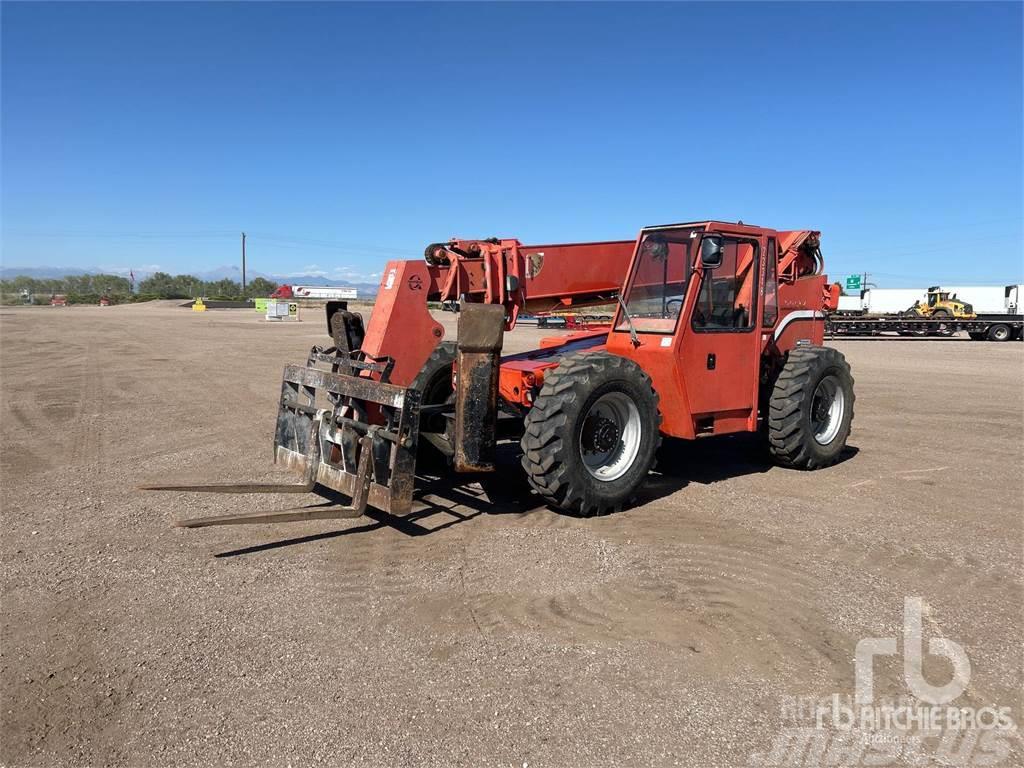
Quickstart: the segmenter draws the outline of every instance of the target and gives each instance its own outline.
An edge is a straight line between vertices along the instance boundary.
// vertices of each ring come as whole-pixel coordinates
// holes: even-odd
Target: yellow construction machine
[[[977,317],[971,304],[959,300],[954,292],[951,296],[949,291],[944,291],[938,286],[928,287],[926,304],[916,302],[904,315],[915,317],[941,319],[973,319]]]

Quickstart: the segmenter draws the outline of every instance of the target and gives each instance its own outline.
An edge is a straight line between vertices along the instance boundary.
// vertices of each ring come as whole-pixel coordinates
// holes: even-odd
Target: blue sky
[[[868,270],[880,285],[1024,282],[1022,171],[1022,5],[970,3],[571,5],[3,3],[2,18],[2,264],[202,271],[237,261],[239,231],[249,232],[249,268],[273,274],[319,271],[342,280],[373,280],[389,258],[419,258],[424,244],[449,237],[514,236],[527,243],[630,238],[645,224],[705,218],[739,219],[775,228],[819,228],[831,277]]]

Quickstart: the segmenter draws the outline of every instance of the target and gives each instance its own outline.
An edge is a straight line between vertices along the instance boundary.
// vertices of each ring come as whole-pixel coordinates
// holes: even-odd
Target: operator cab
[[[728,236],[708,231],[708,224],[687,224],[666,227],[655,227],[642,231],[633,270],[622,302],[624,311],[619,313],[615,331],[630,331],[630,324],[636,333],[675,334],[698,257],[704,278],[690,319],[695,330],[751,329],[756,286],[757,240]]]

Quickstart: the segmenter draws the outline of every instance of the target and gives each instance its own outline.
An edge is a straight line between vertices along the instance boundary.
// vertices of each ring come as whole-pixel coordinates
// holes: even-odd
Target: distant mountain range
[[[20,276],[41,279],[61,278],[67,276],[90,274],[101,274],[102,270],[94,269],[85,269],[74,267],[47,267],[0,267],[0,279],[10,279]]]
[[[259,276],[280,284],[319,285],[339,285],[356,288],[361,296],[375,296],[379,286],[375,283],[353,282],[340,279],[332,279],[317,275],[271,275],[256,271],[246,271],[247,281]],[[63,267],[5,267],[0,267],[0,279],[10,279],[20,276],[42,279],[51,279],[76,275],[99,274],[117,274],[127,276],[124,270],[104,270],[97,268]],[[214,281],[228,279],[241,282],[241,269],[235,266],[222,266],[204,272],[188,273],[204,281]],[[135,270],[135,278],[137,282],[153,274],[153,270]]]

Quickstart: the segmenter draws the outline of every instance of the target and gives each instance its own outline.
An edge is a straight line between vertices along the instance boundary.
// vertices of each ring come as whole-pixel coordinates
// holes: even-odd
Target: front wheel
[[[544,384],[525,420],[521,445],[523,452],[522,465],[534,490],[551,506],[583,515],[602,514],[619,509],[631,499],[650,471],[660,439],[659,428],[658,397],[652,387],[650,378],[634,362],[610,353],[594,352],[566,356],[556,369],[547,373]]]
[[[421,392],[421,405],[435,405],[447,403],[452,399],[454,391],[452,383],[452,369],[457,357],[457,347],[455,342],[439,342],[410,386]],[[417,448],[417,462],[422,468],[444,470],[448,463],[447,456],[426,438],[426,433],[445,433],[447,422],[443,414],[437,413],[420,419],[420,436]]]
[[[854,401],[853,380],[848,363],[839,351],[827,347],[803,347],[792,350],[774,386],[769,405],[768,432],[771,453],[779,465],[802,469],[815,469],[831,465],[838,461],[851,429]]]

